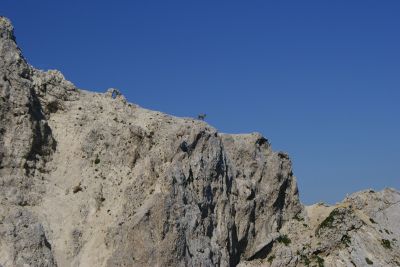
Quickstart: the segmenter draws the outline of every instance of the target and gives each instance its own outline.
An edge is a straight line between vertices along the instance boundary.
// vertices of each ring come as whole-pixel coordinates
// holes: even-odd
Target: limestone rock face
[[[399,257],[397,240],[399,226],[398,193],[394,191],[353,195],[340,207],[303,207],[299,202],[296,182],[288,154],[273,151],[267,139],[256,133],[239,135],[221,134],[203,121],[189,118],[177,118],[128,103],[117,89],[109,89],[105,94],[93,93],[78,89],[59,72],[52,70],[44,72],[35,69],[27,63],[16,44],[12,26],[8,19],[0,16],[0,266],[223,266],[252,265],[295,266],[303,263],[295,250],[308,239],[308,233],[314,233],[309,244],[303,254],[307,257],[318,249],[328,261],[343,260],[345,265],[351,261],[361,267],[367,257],[376,264],[395,264]],[[313,220],[334,209],[334,216],[323,227]],[[281,245],[287,240],[282,235],[295,236],[290,246]],[[384,246],[374,257],[371,245]],[[299,218],[314,226],[304,230]],[[342,251],[343,237],[352,244]],[[368,194],[375,196],[373,205],[368,202],[371,198]],[[377,243],[369,242],[374,238],[383,239]],[[371,235],[372,228],[379,231]],[[276,255],[275,260],[269,260],[272,255]]]
[[[286,221],[301,210],[295,181],[287,154],[273,152],[267,140],[258,134],[240,135],[223,135],[202,121],[175,117],[144,109],[128,103],[116,89],[110,89],[104,94],[86,92],[77,88],[57,71],[42,72],[34,69],[27,64],[16,44],[12,26],[7,19],[1,17],[0,68],[1,79],[0,192],[0,264],[7,266],[145,266],[234,266],[244,259],[250,259],[271,242]]]
[[[389,188],[379,192],[368,190],[352,194],[342,202],[332,206],[321,204],[305,207],[304,211],[296,216],[280,230],[280,235],[269,251],[267,256],[257,261],[242,261],[238,266],[374,266],[400,266],[400,192]]]

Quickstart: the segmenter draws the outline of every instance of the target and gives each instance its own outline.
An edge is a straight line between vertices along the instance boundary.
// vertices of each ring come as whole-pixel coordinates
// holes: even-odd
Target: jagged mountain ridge
[[[323,246],[302,234],[321,228],[319,223],[310,223],[310,230],[304,231],[298,221],[322,220],[329,215],[301,205],[288,154],[273,151],[267,139],[256,133],[240,135],[221,134],[204,122],[188,118],[179,118],[148,110],[127,102],[117,90],[111,89],[103,94],[93,93],[78,89],[57,71],[39,71],[30,66],[23,57],[17,46],[10,21],[2,16],[0,23],[0,265],[7,266],[234,266],[238,265],[293,266],[307,265],[306,257],[312,263],[322,261],[312,256],[317,249],[326,266],[339,266],[338,261],[359,263],[367,249],[357,252],[356,259],[350,253],[335,258],[329,255],[343,248],[334,242]],[[379,260],[369,256],[377,264],[394,264],[399,261],[398,244],[392,240],[390,250],[382,250]],[[378,194],[376,203],[385,210],[386,200],[398,199],[398,191],[387,190]],[[342,223],[346,231],[332,231],[331,236],[347,235],[351,240],[359,236],[352,227]],[[385,229],[399,239],[394,221],[397,217],[391,218]],[[303,244],[312,244],[299,255],[294,252]],[[281,241],[294,236],[297,240],[289,243]],[[355,220],[351,211],[342,215]],[[399,210],[399,206],[389,201],[392,209]],[[360,221],[357,230],[364,229]],[[360,210],[366,210],[360,201]],[[374,214],[369,216],[379,221]]]

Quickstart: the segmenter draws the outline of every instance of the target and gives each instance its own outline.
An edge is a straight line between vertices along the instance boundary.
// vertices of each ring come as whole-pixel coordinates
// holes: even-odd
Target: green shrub
[[[278,237],[277,240],[279,243],[282,243],[286,246],[291,243],[290,237],[289,239],[287,236],[288,235],[282,235]]]
[[[316,256],[316,260],[318,264],[318,267],[324,267],[324,259],[318,256]]]
[[[316,231],[316,235],[319,236],[319,231],[323,228],[333,228],[333,224],[336,216],[340,215],[340,211],[338,209],[334,209],[329,215],[329,216],[325,218],[323,222],[317,227]]]
[[[100,159],[97,157],[94,162],[96,165],[100,163]]]
[[[373,263],[369,258],[365,258],[366,261],[368,265],[372,265]]]
[[[333,223],[335,219],[335,216],[339,215],[339,211],[336,209],[334,209],[324,221],[320,224],[320,228],[331,228],[333,227]]]
[[[300,256],[302,262],[303,262],[305,266],[309,266],[311,262],[309,258],[307,256],[303,255]]]
[[[391,249],[391,245],[390,241],[386,239],[382,239],[381,242],[382,246],[387,249]]]
[[[275,256],[274,255],[270,255],[272,256],[268,257],[267,261],[271,264],[275,258]]]
[[[351,238],[346,234],[342,236],[341,241],[347,248],[351,243]]]

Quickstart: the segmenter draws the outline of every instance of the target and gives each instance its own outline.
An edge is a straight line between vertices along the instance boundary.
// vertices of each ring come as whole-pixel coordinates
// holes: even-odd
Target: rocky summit
[[[42,71],[35,69],[27,63],[16,43],[12,25],[8,19],[0,17],[0,266],[283,266],[400,266],[400,193],[391,188],[376,192],[369,190],[353,194],[335,206],[318,204],[307,207],[301,204],[289,157],[286,153],[273,151],[268,140],[257,133],[235,135],[220,133],[202,120],[175,117],[142,108],[128,102],[118,90],[110,89],[104,93],[94,93],[79,89],[56,70]]]

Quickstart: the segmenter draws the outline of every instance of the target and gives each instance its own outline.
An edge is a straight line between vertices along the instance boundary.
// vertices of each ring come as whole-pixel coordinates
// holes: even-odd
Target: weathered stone
[[[400,235],[399,231],[400,213],[400,193],[392,189],[386,189],[380,192],[369,190],[353,194],[337,205],[329,206],[318,204],[306,207],[304,213],[295,217],[279,231],[292,241],[285,245],[276,241],[267,256],[257,263],[251,261],[241,262],[240,266],[365,266],[400,266]]]
[[[118,90],[110,89],[104,94],[93,93],[78,89],[58,71],[39,71],[27,64],[16,44],[11,23],[2,16],[0,22],[0,266],[224,266],[251,265],[294,266],[325,259],[325,263],[342,261],[345,267],[352,262],[361,267],[367,257],[377,264],[395,264],[398,259],[399,222],[398,193],[389,189],[380,193],[367,192],[351,196],[339,207],[303,207],[299,202],[296,182],[288,155],[281,152],[274,152],[266,139],[257,133],[238,135],[221,134],[202,120],[173,117],[128,103]],[[334,215],[321,227],[322,222],[332,211]]]

